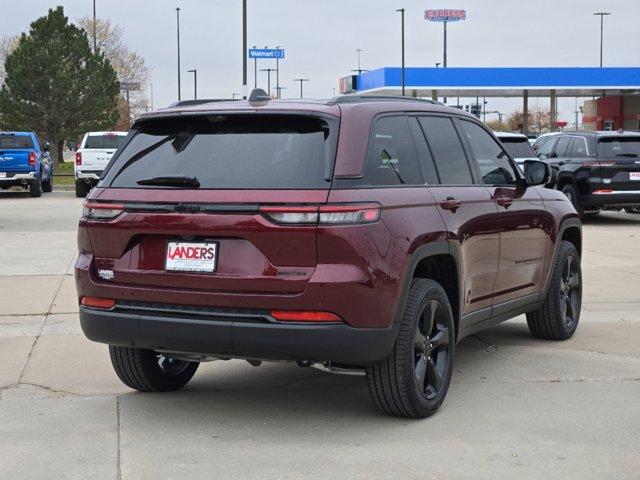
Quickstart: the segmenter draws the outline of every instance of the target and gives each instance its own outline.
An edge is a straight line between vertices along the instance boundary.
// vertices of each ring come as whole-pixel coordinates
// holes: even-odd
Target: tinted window
[[[374,125],[372,134],[369,141],[365,172],[365,178],[370,185],[378,185],[382,186],[406,184],[411,185],[418,185],[424,183],[419,169],[415,147],[410,133],[407,119],[403,116],[384,117],[377,120]]]
[[[542,144],[542,146],[538,149],[537,154],[540,155],[544,155],[548,157],[549,157],[557,141],[557,137],[552,137]]]
[[[451,185],[466,185],[473,184],[473,178],[459,137],[450,118],[433,116],[435,117],[420,117],[419,121],[422,127],[432,154],[441,183]]]
[[[516,183],[517,178],[513,167],[506,153],[500,145],[493,139],[489,133],[477,124],[467,121],[460,121],[462,129],[469,142],[473,156],[478,165],[482,177],[483,183],[490,185],[512,185]]]
[[[175,119],[154,120],[141,124],[140,130],[126,145],[105,175],[104,183],[113,187],[134,188],[159,188],[137,185],[138,180],[159,177],[196,177],[200,184],[200,188],[217,189],[270,189],[329,188],[330,182],[324,179],[329,175],[335,153],[337,126],[333,121],[299,115],[245,115],[237,114]]]
[[[34,148],[31,136],[21,135],[0,135],[0,149],[30,149]]]
[[[581,137],[574,137],[573,143],[572,143],[570,151],[569,156],[573,158],[579,158],[588,156],[587,148],[585,139]]]
[[[505,149],[510,153],[512,157],[517,158],[531,158],[536,156],[536,155],[528,140],[525,138],[511,137],[513,138],[505,137],[499,138]]]
[[[606,138],[599,139],[597,147],[598,152],[598,156],[607,157],[614,157],[618,156],[625,157],[635,157],[640,156],[640,137],[604,137]]]
[[[423,132],[416,117],[408,117],[410,128],[415,142],[422,174],[427,184],[435,185],[440,183],[438,177],[433,159],[430,152]]]
[[[555,149],[554,152],[554,157],[565,157],[567,152],[567,148],[569,144],[572,139],[571,137],[563,136],[557,140],[557,144]]]
[[[124,143],[125,135],[107,134],[100,135],[88,135],[83,149],[116,149],[120,147]]]

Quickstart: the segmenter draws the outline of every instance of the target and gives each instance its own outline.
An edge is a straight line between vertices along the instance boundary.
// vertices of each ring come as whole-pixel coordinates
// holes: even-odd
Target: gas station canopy
[[[405,94],[409,96],[426,97],[440,96],[481,97],[579,97],[619,95],[640,93],[640,67],[548,67],[446,68],[407,67],[405,71]],[[402,69],[398,67],[385,67],[341,79],[341,93],[356,91],[360,93],[401,94],[402,79]]]

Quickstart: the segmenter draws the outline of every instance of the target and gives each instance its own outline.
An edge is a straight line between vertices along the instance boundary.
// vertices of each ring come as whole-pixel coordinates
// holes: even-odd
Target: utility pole
[[[93,0],[93,50],[94,54],[96,53],[97,49],[97,36],[96,15],[96,0]]]
[[[600,61],[599,63],[601,68],[603,65],[603,22],[604,16],[612,15],[610,14],[612,13],[603,11],[599,12],[593,13],[593,15],[600,16]]]
[[[311,81],[309,80],[311,79],[301,78],[296,78],[298,79],[294,79],[294,81],[300,82],[300,98],[303,98],[303,82]]]
[[[247,49],[247,0],[243,0],[242,6],[243,10],[242,26],[243,32],[243,50],[242,54],[243,58],[243,77],[242,90],[243,98],[247,99],[246,98],[248,88],[247,85],[247,58],[248,54]]]
[[[178,89],[178,101],[182,100],[181,99],[181,76],[180,53],[180,8],[176,6],[177,34],[177,67]]]
[[[405,10],[406,9],[402,8],[395,11],[401,13],[401,45],[402,67],[401,76],[402,92],[402,96],[405,96],[405,23],[404,19],[405,15]]]
[[[271,72],[277,71],[275,70],[277,69],[269,68],[265,68],[267,69],[262,69],[259,71],[266,71],[268,75],[268,94],[270,98],[271,96],[271,87],[270,78]]]
[[[194,75],[194,99],[197,99],[197,69],[191,69],[193,70],[188,70],[189,73],[193,73]]]

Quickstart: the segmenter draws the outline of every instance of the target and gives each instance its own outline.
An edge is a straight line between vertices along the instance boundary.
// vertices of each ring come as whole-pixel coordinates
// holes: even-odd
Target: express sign
[[[426,10],[424,16],[425,20],[429,21],[438,22],[450,22],[457,21],[466,20],[466,10],[444,9],[439,9],[437,10]]]

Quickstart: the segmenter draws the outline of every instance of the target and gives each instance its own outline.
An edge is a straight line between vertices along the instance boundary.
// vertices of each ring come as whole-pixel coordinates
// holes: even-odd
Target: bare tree
[[[98,47],[113,66],[116,71],[124,99],[129,99],[128,105],[121,105],[119,109],[125,118],[121,118],[119,124],[128,126],[133,118],[149,109],[149,100],[146,92],[146,88],[149,82],[150,70],[146,65],[144,59],[136,52],[129,49],[123,42],[124,29],[120,26],[113,23],[108,19],[96,19],[95,29],[96,33],[96,42]],[[78,25],[86,31],[90,41],[93,37],[94,27],[93,18],[89,17],[83,17],[76,21]]]
[[[4,82],[5,74],[5,67],[4,69],[5,62],[8,56],[17,48],[20,36],[16,34],[17,35],[9,35],[0,37],[0,85]]]
[[[539,133],[548,130],[550,119],[550,111],[539,107],[529,110],[528,115],[528,124],[530,132]],[[523,114],[521,110],[516,110],[507,117],[506,122],[509,130],[519,130],[522,128],[523,120]]]

